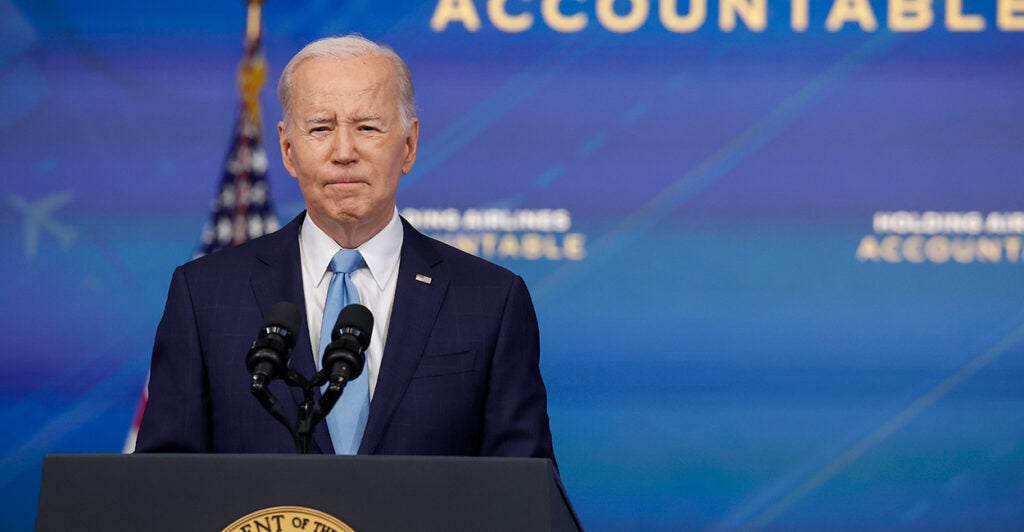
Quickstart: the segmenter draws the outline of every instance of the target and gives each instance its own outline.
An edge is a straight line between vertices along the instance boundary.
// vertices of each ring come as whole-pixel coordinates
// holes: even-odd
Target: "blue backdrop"
[[[584,524],[591,530],[897,528],[1024,529],[1024,67],[1024,5],[1018,0],[957,2],[756,0],[668,1],[432,0],[420,2],[269,1],[263,15],[272,85],[288,57],[314,38],[357,31],[393,46],[412,67],[421,122],[419,160],[399,192],[399,208],[422,229],[522,273],[533,293],[542,329],[542,361],[560,470]],[[120,452],[146,376],[149,352],[172,269],[195,252],[228,148],[237,100],[234,76],[246,17],[242,2],[0,1],[0,170],[2,174],[0,318],[0,529],[25,530],[33,526],[43,454]],[[303,209],[297,187],[281,165],[275,142],[280,109],[270,89],[263,93],[271,191],[282,221]]]

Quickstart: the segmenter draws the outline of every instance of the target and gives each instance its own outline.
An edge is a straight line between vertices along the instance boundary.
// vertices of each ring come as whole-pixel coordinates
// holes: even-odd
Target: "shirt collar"
[[[397,268],[404,236],[402,225],[396,208],[391,220],[383,229],[358,248],[378,288],[383,290]],[[335,253],[342,248],[335,241],[313,222],[307,214],[300,230],[301,251],[303,260],[303,268],[308,270],[309,276],[317,287],[330,275],[330,263]]]

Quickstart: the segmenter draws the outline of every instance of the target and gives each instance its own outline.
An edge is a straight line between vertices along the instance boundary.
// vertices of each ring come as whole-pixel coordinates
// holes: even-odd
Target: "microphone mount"
[[[373,320],[369,310],[357,304],[347,306],[340,312],[332,332],[332,342],[326,347],[321,368],[312,378],[308,378],[289,366],[287,353],[296,343],[294,332],[301,326],[301,318],[296,307],[289,302],[279,302],[269,311],[258,337],[247,355],[246,364],[252,376],[250,391],[268,413],[289,430],[299,454],[309,454],[313,430],[331,411],[342,394],[347,383],[361,375],[365,361],[364,352],[369,343]],[[303,396],[293,425],[270,388],[270,382],[279,378],[288,385],[302,390]],[[324,384],[328,386],[316,401],[316,395]]]

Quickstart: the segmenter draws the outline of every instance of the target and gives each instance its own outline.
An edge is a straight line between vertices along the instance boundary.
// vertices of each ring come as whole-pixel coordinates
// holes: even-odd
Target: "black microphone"
[[[350,381],[358,377],[362,372],[365,362],[364,350],[369,346],[373,325],[373,316],[369,309],[359,304],[351,304],[342,309],[331,332],[332,342],[326,347],[323,357],[323,369],[328,375],[328,382],[332,384]]]
[[[246,365],[253,377],[254,384],[264,385],[283,374],[287,365],[289,350],[295,346],[298,334],[302,321],[301,315],[295,305],[289,302],[283,301],[274,304],[266,315],[257,337],[246,356]]]

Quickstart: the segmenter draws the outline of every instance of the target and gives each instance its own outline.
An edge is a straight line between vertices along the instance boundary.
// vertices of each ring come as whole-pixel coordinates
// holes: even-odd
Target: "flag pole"
[[[259,94],[266,81],[267,73],[267,65],[265,59],[260,52],[262,35],[261,15],[263,0],[247,0],[247,16],[245,36],[245,53],[239,65],[238,72],[238,82],[240,94],[245,107],[245,111],[253,123],[261,123],[261,113],[259,103]]]
[[[246,45],[252,45],[257,43],[261,36],[261,11],[263,0],[247,0],[248,8],[246,32]]]

